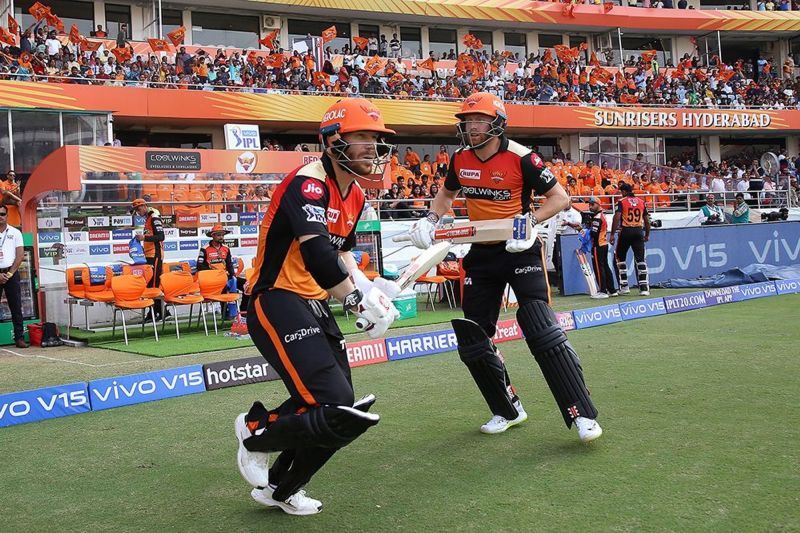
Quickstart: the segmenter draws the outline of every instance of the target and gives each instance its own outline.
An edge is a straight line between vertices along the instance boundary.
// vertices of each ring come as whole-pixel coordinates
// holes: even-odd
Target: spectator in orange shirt
[[[432,165],[430,161],[430,157],[428,154],[424,154],[423,160],[420,164],[420,169],[419,171],[421,176],[426,177],[432,177],[433,173],[433,169]]]
[[[447,168],[449,167],[450,158],[446,148],[444,145],[440,145],[440,151],[436,157],[436,165],[437,163],[436,173],[441,176],[445,176],[447,172]]]
[[[601,165],[600,174],[600,179],[602,187],[605,188],[612,183],[613,179],[613,171],[608,168],[608,161],[603,161]],[[602,207],[602,201],[601,204]]]
[[[6,220],[7,224],[18,228],[21,227],[21,218],[18,206],[21,204],[21,196],[20,185],[16,178],[16,174],[14,170],[9,170],[4,181],[0,182],[0,193],[2,196],[0,199],[0,204],[5,205],[8,212]]]
[[[576,178],[569,174],[567,178],[567,183],[566,192],[571,198],[579,196],[581,192],[578,186]]]
[[[595,173],[599,170],[595,165],[593,160],[588,160],[585,168],[581,171],[580,175],[583,185],[592,188],[595,186],[596,181],[595,177]]]
[[[405,166],[415,174],[419,174],[421,161],[419,155],[413,151],[411,147],[407,147],[405,156],[404,161]]]

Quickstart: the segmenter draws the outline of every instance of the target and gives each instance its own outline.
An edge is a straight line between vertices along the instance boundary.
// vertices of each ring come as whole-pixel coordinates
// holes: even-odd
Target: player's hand
[[[508,253],[517,253],[525,251],[531,248],[535,244],[539,229],[537,225],[532,225],[530,233],[526,239],[507,239],[505,248]],[[528,215],[518,215],[514,218],[521,219],[525,219]]]
[[[615,236],[616,234],[612,232],[609,237],[609,243],[612,245],[616,244],[615,243]]]
[[[433,243],[433,236],[435,229],[435,225],[426,217],[418,220],[411,228],[409,232],[409,236],[411,241],[417,248],[424,249],[430,248]]]
[[[386,294],[376,287],[374,287],[362,298],[354,312],[359,318],[366,322],[366,325],[362,322],[364,330],[370,338],[375,339],[382,337],[388,329],[395,319],[399,317],[399,312],[394,306]]]
[[[649,235],[645,235],[644,238],[644,242],[648,242],[649,240]]]
[[[368,295],[370,291],[376,288],[382,292],[390,299],[395,299],[402,290],[398,284],[392,281],[379,277],[371,281],[366,276],[360,269],[353,269],[350,273],[352,279],[357,288],[365,295]]]

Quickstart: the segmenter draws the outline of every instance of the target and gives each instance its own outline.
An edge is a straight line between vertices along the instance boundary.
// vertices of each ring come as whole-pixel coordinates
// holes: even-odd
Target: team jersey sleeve
[[[295,238],[305,235],[313,235],[328,236],[327,219],[327,208],[329,201],[329,193],[325,183],[317,179],[298,175],[293,178],[281,198],[279,208],[288,219],[292,233]]]
[[[520,161],[523,180],[523,185],[526,190],[532,191],[537,195],[543,195],[558,183],[555,177],[552,173],[544,164],[541,158],[536,153],[532,152],[521,157]]]
[[[455,166],[456,154],[454,153],[447,170],[447,175],[445,179],[444,185],[447,190],[452,191],[457,191],[461,189],[460,183],[455,171]]]
[[[197,260],[197,270],[207,270],[209,267],[206,261],[206,249],[201,247]]]

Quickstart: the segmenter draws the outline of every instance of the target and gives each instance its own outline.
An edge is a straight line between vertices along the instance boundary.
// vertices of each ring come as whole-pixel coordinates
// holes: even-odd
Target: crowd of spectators
[[[0,48],[0,79],[128,86],[150,86],[216,91],[291,92],[441,100],[459,99],[479,90],[495,93],[507,101],[544,104],[590,104],[600,106],[631,104],[733,108],[757,107],[767,109],[797,108],[800,77],[794,77],[794,62],[790,56],[779,69],[771,57],[723,64],[716,55],[707,58],[710,65],[702,67],[699,55],[686,54],[678,61],[659,65],[652,51],[626,57],[623,70],[603,64],[616,63],[613,50],[590,52],[584,46],[573,49],[574,55],[549,48],[521,57],[519,53],[480,50],[459,54],[453,50],[440,56],[431,53],[431,62],[449,58],[456,61],[454,72],[408,67],[408,63],[394,59],[402,43],[395,37],[371,38],[365,48],[328,49],[319,73],[311,54],[277,52],[271,55],[238,49],[196,50],[191,54],[182,46],[174,53],[138,54],[120,61],[112,49],[104,47],[90,53],[42,23],[24,30],[18,45]],[[116,46],[130,46],[121,30]],[[372,53],[380,57],[380,69],[376,71]]]

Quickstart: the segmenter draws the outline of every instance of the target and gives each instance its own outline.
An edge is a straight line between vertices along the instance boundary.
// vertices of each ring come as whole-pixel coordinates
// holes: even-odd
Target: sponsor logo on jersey
[[[304,204],[302,208],[306,215],[306,221],[324,224],[326,223],[326,213],[324,208],[320,206],[316,206],[308,204]]]
[[[549,183],[555,179],[555,177],[552,173],[549,168],[544,168],[541,172],[540,174],[541,178],[545,183]]]
[[[301,186],[301,192],[302,196],[308,199],[313,200],[317,200],[321,198],[324,194],[324,190],[320,183],[316,180],[310,178],[305,180]]]
[[[506,173],[506,171],[502,170],[493,170],[495,171],[491,171],[490,175],[491,179],[494,183],[498,183],[504,180]]]
[[[481,175],[481,171],[473,169],[461,169],[459,172],[459,177],[462,179],[476,180],[480,179]]]
[[[327,208],[327,220],[330,222],[335,223],[339,220],[340,214],[340,210],[335,209],[331,208]]]
[[[511,199],[511,189],[495,189],[487,187],[471,186],[466,186],[461,188],[465,198],[476,199],[482,199],[502,201],[509,200]]]

